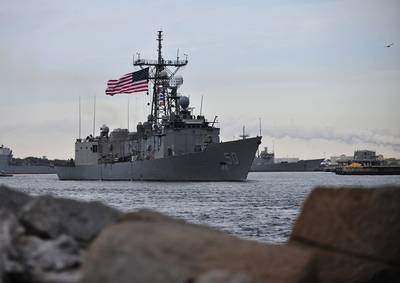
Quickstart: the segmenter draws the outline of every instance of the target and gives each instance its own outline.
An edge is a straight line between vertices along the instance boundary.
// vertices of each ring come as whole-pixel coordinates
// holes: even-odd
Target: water
[[[241,237],[270,242],[283,242],[287,240],[290,233],[291,227],[299,212],[303,201],[313,187],[320,185],[357,185],[370,186],[388,184],[395,184],[400,185],[400,176],[339,176],[332,173],[318,172],[308,172],[306,173],[250,173],[247,182],[159,182],[65,181],[59,181],[55,175],[17,175],[13,177],[0,179],[0,183],[13,187],[33,195],[51,194],[51,195],[88,201],[93,200],[101,201],[107,204],[125,211],[134,210],[140,208],[149,208],[196,223],[206,224],[228,232]]]

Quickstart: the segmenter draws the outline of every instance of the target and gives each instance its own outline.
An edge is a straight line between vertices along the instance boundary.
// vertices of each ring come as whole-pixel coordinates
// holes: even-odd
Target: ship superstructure
[[[151,111],[144,123],[138,123],[135,132],[131,132],[127,129],[116,129],[110,132],[109,128],[105,125],[101,127],[99,136],[90,136],[84,139],[78,139],[75,144],[75,159],[74,164],[68,167],[58,167],[57,171],[60,179],[160,180],[245,180],[258,147],[261,141],[260,137],[221,143],[219,138],[220,130],[217,126],[216,117],[211,122],[201,115],[193,115],[189,97],[180,94],[178,90],[183,83],[183,78],[177,75],[178,70],[188,63],[187,57],[183,60],[178,57],[174,60],[165,60],[162,55],[162,33],[160,30],[157,37],[158,45],[158,55],[157,60],[136,59],[133,64],[143,70],[148,68],[148,79],[152,85],[152,96]]]

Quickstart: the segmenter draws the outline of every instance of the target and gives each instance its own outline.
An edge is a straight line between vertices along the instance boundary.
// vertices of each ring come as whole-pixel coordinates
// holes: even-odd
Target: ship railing
[[[158,65],[158,61],[156,60],[138,59],[134,61],[134,65],[137,66],[151,66]],[[187,65],[188,61],[189,60],[163,60],[162,63],[162,65],[169,66],[183,66]]]

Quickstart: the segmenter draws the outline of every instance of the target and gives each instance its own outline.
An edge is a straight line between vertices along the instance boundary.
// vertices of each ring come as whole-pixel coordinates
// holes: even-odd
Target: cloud
[[[190,64],[183,88],[195,100],[199,101],[202,94],[206,95],[204,111],[211,121],[215,113],[222,118],[222,135],[229,138],[240,134],[242,124],[249,125],[253,115],[280,122],[275,125],[265,125],[264,132],[277,138],[289,138],[295,140],[330,140],[348,144],[366,143],[399,151],[399,137],[397,121],[400,117],[397,107],[399,100],[400,48],[384,49],[381,44],[386,40],[400,40],[398,10],[400,2],[389,0],[384,3],[370,0],[334,1],[297,0],[269,1],[188,1],[122,1],[56,2],[48,0],[26,1],[22,7],[18,1],[0,0],[0,35],[3,40],[0,49],[0,83],[2,87],[0,111],[0,137],[22,154],[48,150],[47,154],[60,156],[71,151],[76,128],[78,96],[82,96],[85,132],[91,132],[92,95],[98,94],[98,121],[113,128],[126,126],[126,97],[108,98],[104,96],[105,81],[132,69],[130,56],[141,49],[142,57],[154,58],[156,52],[155,31],[161,27],[165,30],[165,57],[175,57],[176,48],[189,53]],[[137,103],[136,121],[145,119],[147,110],[144,98],[130,100]],[[55,137],[64,143],[47,147],[40,145],[44,137]],[[287,116],[294,117],[295,125],[287,124]],[[353,114],[353,121],[345,121],[349,112]],[[257,127],[248,127],[248,132],[257,133]],[[31,142],[21,144],[20,138]],[[148,20],[151,14],[155,21]]]
[[[322,127],[306,127],[287,125],[273,126],[269,126],[264,127],[262,132],[266,135],[274,138],[281,139],[283,138],[298,139],[306,141],[315,140],[320,140],[333,141],[350,145],[365,144],[382,147],[387,147],[400,154],[400,134],[392,131],[386,130],[350,129],[340,129],[332,126]],[[254,126],[249,127],[249,132],[258,133],[258,129]]]

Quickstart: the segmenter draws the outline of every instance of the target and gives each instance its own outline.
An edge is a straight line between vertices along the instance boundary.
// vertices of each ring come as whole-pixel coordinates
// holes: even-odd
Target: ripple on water
[[[124,211],[146,208],[154,209],[172,216],[178,217],[195,223],[206,224],[241,237],[263,241],[276,242],[283,242],[287,240],[292,226],[298,214],[303,201],[313,187],[321,185],[362,185],[369,186],[387,184],[400,184],[400,176],[338,176],[330,173],[316,172],[308,173],[250,173],[247,182],[139,182],[59,181],[55,175],[17,175],[13,177],[0,179],[0,183],[17,188],[32,195],[50,194],[55,196],[72,198],[87,201],[101,201]]]

